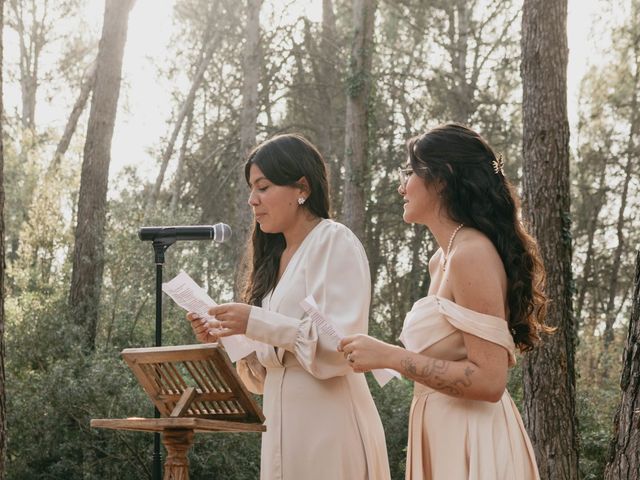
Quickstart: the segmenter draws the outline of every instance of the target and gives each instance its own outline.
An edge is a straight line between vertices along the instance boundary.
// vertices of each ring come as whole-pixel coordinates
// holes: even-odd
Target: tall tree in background
[[[234,229],[236,236],[236,264],[239,268],[242,263],[240,256],[241,249],[245,242],[251,221],[251,215],[247,200],[246,190],[239,187],[246,184],[244,175],[243,162],[251,148],[255,145],[257,132],[258,100],[258,88],[261,70],[260,37],[260,26],[259,19],[262,0],[247,0],[246,7],[246,20],[243,65],[242,106],[240,118],[240,145],[238,162],[234,167],[236,171],[236,205],[234,219]],[[237,275],[235,280],[237,298],[240,276],[242,275]],[[241,269],[237,268],[236,271],[242,274]]]
[[[524,396],[524,417],[534,448],[542,480],[570,480],[578,478],[577,421],[575,407],[575,373],[574,369],[575,331],[572,307],[569,158],[569,130],[567,112],[567,68],[568,54],[566,29],[567,15],[567,0],[524,0],[522,19],[523,147],[523,181],[524,217],[539,245],[547,274],[547,294],[550,301],[546,323],[557,328],[556,334],[546,339],[542,346],[525,357],[523,364]]]
[[[148,212],[151,212],[154,208],[159,195],[169,161],[172,157],[176,142],[183,125],[189,114],[193,109],[193,104],[212,56],[218,44],[218,33],[217,29],[211,39],[210,37],[203,48],[203,50],[201,58],[187,95],[181,105],[169,141],[162,154],[160,169],[148,200],[147,207]],[[185,137],[188,136],[189,130],[185,127]]]
[[[328,165],[331,196],[331,207],[333,212],[340,211],[340,192],[342,180],[338,144],[341,133],[344,129],[342,118],[338,113],[343,102],[339,79],[338,65],[341,61],[337,34],[336,17],[332,0],[322,0],[322,20],[319,33],[313,30],[309,20],[305,18],[304,27],[304,43],[309,55],[309,61],[315,81],[315,94],[312,107],[307,110],[313,112],[313,116],[310,120],[317,137],[317,145]],[[303,93],[305,80],[303,76],[303,86],[295,92]]]
[[[640,156],[640,37],[638,30],[640,26],[640,1],[634,0],[631,6],[631,17],[629,23],[621,31],[627,34],[618,39],[623,46],[620,64],[623,73],[620,77],[621,83],[615,86],[620,88],[625,99],[620,103],[619,110],[628,126],[628,130],[621,157],[626,158],[623,170],[622,190],[617,214],[616,229],[617,244],[613,256],[611,270],[608,283],[609,291],[605,312],[605,327],[603,335],[603,346],[605,355],[614,339],[613,326],[616,319],[616,303],[619,285],[623,280],[621,272],[624,260],[624,253],[628,248],[627,219],[625,213],[634,194],[630,190],[630,185],[632,178],[636,178]],[[608,376],[608,367],[603,369],[603,375]]]
[[[636,257],[636,264],[632,311],[629,323],[629,328],[623,358],[624,364],[620,384],[622,391],[622,395],[614,423],[614,434],[605,475],[606,480],[636,480],[640,471],[640,420],[640,250]]]
[[[76,324],[84,329],[82,341],[86,349],[94,349],[98,315],[98,309],[104,264],[104,236],[109,166],[111,157],[111,143],[114,129],[120,86],[123,56],[127,33],[128,16],[135,0],[106,0],[103,26],[97,61],[96,77],[87,130],[80,184],[70,297],[70,305]]]
[[[245,37],[246,41],[243,56],[243,76],[242,105],[240,129],[240,151],[243,156],[255,145],[256,137],[256,127],[258,112],[258,86],[260,78],[261,53],[260,46],[260,26],[259,19],[262,0],[247,0],[246,7],[246,18]],[[244,184],[244,172],[241,172],[241,179]]]
[[[56,39],[56,26],[60,20],[69,17],[72,11],[77,8],[78,0],[58,0],[54,3],[50,0],[9,0],[7,4],[6,25],[16,32],[19,50],[18,70],[16,74],[19,80],[21,96],[19,145],[19,161],[25,173],[37,163],[35,151],[41,143],[42,138],[39,134],[36,123],[36,114],[37,100],[44,84],[44,79],[50,80],[56,75],[51,75],[51,71],[42,65],[45,51]],[[8,258],[13,261],[18,257],[19,233],[22,225],[28,218],[27,209],[13,209],[8,211],[9,231],[7,235],[7,243],[9,247]],[[37,186],[37,181],[24,182],[21,188],[21,201],[26,205],[30,205]]]
[[[89,98],[95,82],[96,70],[97,65],[95,60],[87,67],[82,80],[80,90],[67,121],[63,134],[56,148],[53,159],[46,170],[49,175],[54,174],[60,165],[62,158],[68,150],[73,134],[74,135],[80,117],[84,110]]]
[[[471,115],[475,109],[473,105],[474,95],[474,86],[470,85],[467,75],[467,60],[470,36],[472,32],[471,20],[473,11],[473,3],[466,0],[457,0],[453,2],[445,2],[444,7],[449,18],[449,25],[448,34],[449,46],[447,50],[451,60],[452,72],[451,80],[453,84],[452,120],[463,124],[467,124]]]
[[[353,26],[354,30],[351,51],[349,76],[347,80],[347,94],[344,167],[345,165],[344,191],[342,207],[342,221],[353,230],[363,242],[365,238],[365,225],[368,148],[369,95],[371,90],[372,76],[373,39],[375,15],[377,4],[377,0],[353,0]]]
[[[5,314],[4,303],[5,291],[4,287],[5,267],[4,237],[5,233],[4,218],[4,149],[3,145],[4,123],[3,84],[3,37],[4,15],[4,0],[0,0],[0,480],[4,480],[6,475],[7,441],[6,400],[5,377],[5,343],[4,339],[5,325]]]
[[[40,1],[32,0],[28,2],[17,0],[10,0],[10,6],[9,25],[18,33],[20,50],[20,82],[22,103],[21,120],[23,128],[35,131],[35,118],[37,91],[40,79],[40,65],[42,51],[49,39],[49,35],[53,27],[49,18],[51,6],[48,0]]]
[[[640,185],[636,180],[640,163],[640,34],[640,0],[625,0],[614,8],[624,8],[624,13],[613,20],[611,11],[600,12],[600,24],[592,28],[599,38],[609,37],[608,45],[593,56],[599,59],[587,72],[581,82],[579,117],[577,133],[578,145],[572,169],[572,183],[574,190],[572,197],[574,253],[573,264],[576,286],[575,316],[579,326],[580,341],[577,352],[578,377],[589,380],[578,383],[578,401],[587,394],[592,403],[607,404],[608,408],[598,408],[598,422],[603,432],[607,431],[618,400],[610,393],[618,388],[618,375],[622,367],[620,360],[625,341],[624,320],[629,319],[633,278],[633,248],[640,240],[639,217],[635,214],[640,206]],[[594,384],[601,396],[594,400]],[[582,432],[590,427],[581,425]],[[583,446],[591,451],[594,446]]]

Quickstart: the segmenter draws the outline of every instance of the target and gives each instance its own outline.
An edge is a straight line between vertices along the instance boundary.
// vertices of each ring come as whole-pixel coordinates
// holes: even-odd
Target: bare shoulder
[[[467,228],[460,232],[448,259],[447,272],[448,279],[455,302],[462,306],[481,313],[505,318],[505,305],[507,278],[503,263],[497,250],[489,238],[475,229]]]

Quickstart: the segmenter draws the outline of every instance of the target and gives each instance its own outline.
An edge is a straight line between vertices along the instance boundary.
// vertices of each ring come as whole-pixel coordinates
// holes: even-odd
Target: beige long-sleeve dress
[[[343,335],[367,332],[370,295],[370,279],[367,258],[361,243],[347,227],[330,220],[322,220],[307,236],[293,256],[275,289],[263,299],[262,307],[252,307],[246,335],[265,344],[256,354],[239,361],[237,367],[240,376],[251,391],[264,394],[263,407],[267,429],[262,438],[261,480],[385,480],[390,478],[383,427],[363,374],[353,373],[343,355],[335,350],[335,345],[305,314],[299,303],[309,295],[313,296],[319,308]]]
[[[410,412],[406,478],[412,480],[526,480],[539,479],[534,453],[517,408],[506,390],[497,403],[455,398],[415,382],[413,399]],[[442,297],[431,295],[417,301],[406,317],[400,339],[408,350],[443,359],[445,348],[448,358],[466,359],[462,331],[503,346],[509,353],[509,365],[515,365],[515,346],[505,320],[470,310]]]

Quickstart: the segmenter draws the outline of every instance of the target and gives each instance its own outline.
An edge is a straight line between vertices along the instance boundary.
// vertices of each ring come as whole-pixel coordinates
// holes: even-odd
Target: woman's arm
[[[385,343],[364,335],[357,335],[343,339],[341,349],[350,359],[354,371],[365,371],[378,368],[392,368],[410,379],[451,396],[476,400],[499,401],[506,386],[508,367],[508,351],[500,345],[467,333],[462,332],[468,358],[458,361],[441,360]],[[504,293],[506,278],[501,261],[496,252],[481,242],[475,245],[463,245],[450,260],[447,275],[443,281],[452,293],[457,304],[476,312],[504,318]]]
[[[356,335],[343,338],[340,349],[346,356],[355,372],[363,372],[381,368],[390,368],[396,370],[405,377],[441,392],[455,397],[496,402],[502,397],[506,383],[506,371],[507,354],[505,349],[495,344],[471,335],[464,334],[469,358],[459,361],[450,361],[438,359],[409,351],[401,347],[389,344],[365,335]]]
[[[329,224],[320,238],[314,239],[304,259],[304,285],[291,285],[291,295],[298,295],[302,301],[307,295],[312,295],[325,317],[343,334],[366,333],[370,298],[370,283],[368,263],[363,248],[353,233],[340,224]],[[240,304],[225,304],[213,308],[208,312],[220,320],[222,332],[212,332],[220,336],[242,333],[253,339],[286,349],[295,355],[299,363],[310,373],[319,378],[328,378],[349,373],[351,369],[341,354],[336,351],[334,341],[307,316],[296,318],[261,308]]]

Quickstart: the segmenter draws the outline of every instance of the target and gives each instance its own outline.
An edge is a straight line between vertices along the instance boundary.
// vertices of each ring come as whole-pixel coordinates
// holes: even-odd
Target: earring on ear
[[[299,205],[303,205],[305,203],[306,199],[307,198],[305,198],[301,196],[301,197],[297,198],[299,199],[297,200]]]

